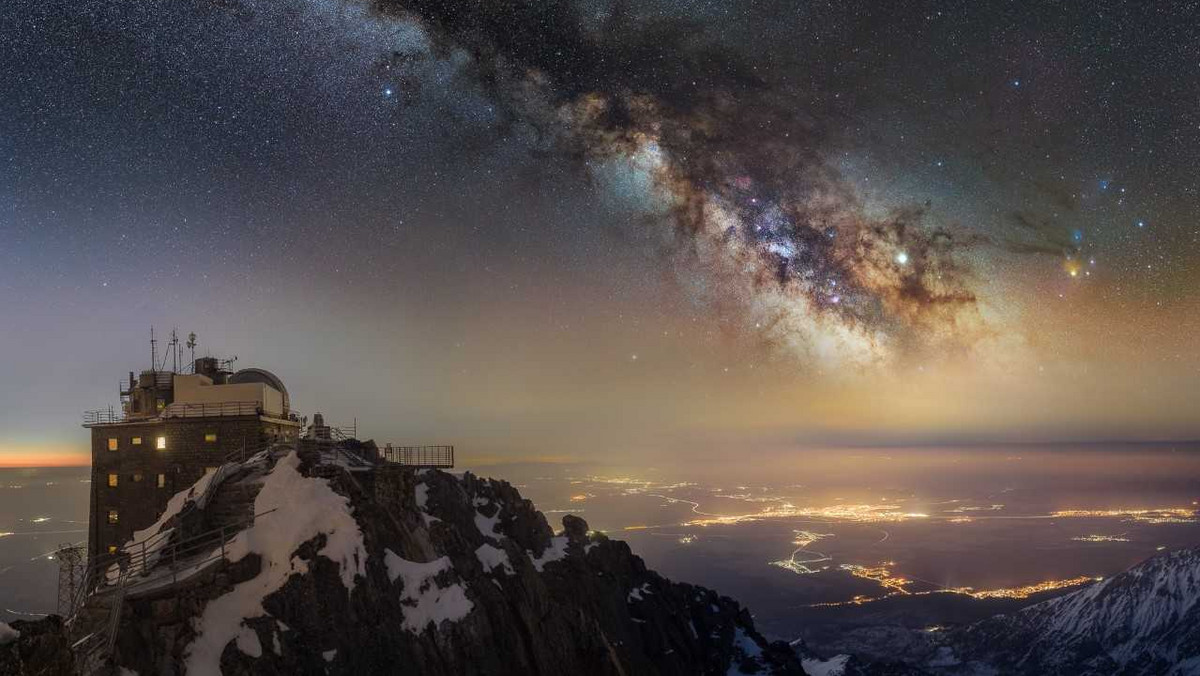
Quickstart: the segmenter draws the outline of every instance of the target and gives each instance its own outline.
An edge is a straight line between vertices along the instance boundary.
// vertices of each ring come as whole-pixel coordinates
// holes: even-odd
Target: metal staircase
[[[179,513],[173,527],[163,529],[142,541],[131,544],[113,553],[98,557],[85,568],[82,579],[68,605],[64,618],[79,674],[90,674],[102,669],[113,651],[126,599],[141,594],[166,590],[228,558],[231,542],[238,534],[275,510],[254,514],[253,505],[261,485],[245,481],[258,470],[265,470],[272,459],[270,453],[263,453],[262,464],[242,462],[242,458],[253,460],[267,448],[248,453],[244,448],[230,455],[236,457],[222,464],[200,494],[193,496]],[[184,536],[181,527],[189,515],[202,510],[206,513],[197,521],[209,525],[201,532]]]

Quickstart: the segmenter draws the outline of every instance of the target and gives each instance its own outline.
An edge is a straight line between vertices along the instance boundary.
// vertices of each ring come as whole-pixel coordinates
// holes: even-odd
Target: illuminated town
[[[1190,508],[1164,508],[1160,509],[1126,509],[1104,510],[1064,510],[1051,513],[1050,517],[1063,518],[1118,518],[1129,521],[1135,521],[1154,524],[1181,523],[1195,523],[1197,519],[1197,510]]]
[[[1130,542],[1130,538],[1124,536],[1124,534],[1118,535],[1103,535],[1093,534],[1073,537],[1071,541],[1099,543],[1114,542]]]
[[[656,524],[629,524],[620,526],[621,530],[661,532],[672,537],[680,545],[693,545],[699,540],[694,532],[671,534],[674,529],[737,527],[763,522],[786,522],[875,526],[881,543],[892,535],[878,525],[926,522],[966,527],[990,520],[1105,519],[1143,524],[1180,524],[1197,522],[1197,510],[1193,507],[1090,509],[1065,509],[1046,513],[1012,514],[1004,503],[969,504],[959,498],[932,504],[943,508],[908,508],[913,499],[895,498],[873,502],[836,499],[833,503],[804,505],[794,493],[785,496],[768,487],[735,486],[731,489],[702,486],[694,482],[658,482],[636,478],[591,476],[570,482],[579,491],[568,497],[574,503],[606,496],[621,498],[641,497],[662,500],[664,507],[685,506],[690,517],[681,521],[668,519]],[[1091,575],[1045,580],[1008,588],[987,589],[968,586],[946,587],[896,572],[896,562],[840,561],[817,544],[838,537],[835,532],[800,528],[792,530],[790,554],[767,564],[803,577],[838,571],[877,584],[883,593],[874,596],[858,594],[847,600],[809,604],[813,607],[866,604],[899,595],[958,594],[980,599],[1023,599],[1037,594],[1080,587],[1101,579]],[[1128,532],[1115,534],[1087,533],[1067,538],[1073,542],[1099,545],[1131,542]],[[746,505],[749,509],[741,514],[705,509],[705,500]],[[710,498],[692,497],[697,493],[707,494]]]
[[[850,564],[842,564],[839,568],[857,577],[874,581],[891,592],[875,597],[859,595],[847,601],[818,603],[810,604],[810,607],[833,607],[849,605],[862,605],[875,602],[898,595],[917,596],[948,593],[965,595],[978,599],[1024,599],[1040,593],[1073,588],[1101,581],[1101,577],[1083,576],[1060,580],[1050,580],[1018,587],[983,590],[968,587],[942,588],[925,591],[911,591],[907,588],[913,581],[893,574],[890,567],[895,563],[889,562],[873,566],[861,566]]]

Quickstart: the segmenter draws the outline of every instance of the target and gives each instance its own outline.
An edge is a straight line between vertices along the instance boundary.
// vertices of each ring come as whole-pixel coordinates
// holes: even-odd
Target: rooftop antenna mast
[[[152,371],[157,371],[157,355],[156,348],[157,342],[154,335],[154,329],[152,325],[150,328],[150,340],[152,356],[151,367],[152,365]]]
[[[195,350],[197,343],[197,337],[195,333],[190,331],[186,345],[190,351],[191,362],[194,370],[195,358]]]
[[[172,355],[173,365],[173,373],[179,373],[179,339],[177,333],[177,329],[173,327],[171,334],[170,347]]]

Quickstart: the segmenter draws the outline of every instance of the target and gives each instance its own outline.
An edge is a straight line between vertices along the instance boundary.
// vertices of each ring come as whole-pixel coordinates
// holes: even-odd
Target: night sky
[[[149,368],[149,329],[198,333],[200,350],[277,372],[301,411],[323,410],[335,424],[357,418],[364,436],[404,443],[455,443],[474,460],[629,459],[666,463],[736,446],[777,453],[796,446],[1200,438],[1200,3],[687,2],[212,0],[74,2],[17,0],[0,5],[0,272],[0,464],[86,461],[80,412],[112,404],[126,371]]]

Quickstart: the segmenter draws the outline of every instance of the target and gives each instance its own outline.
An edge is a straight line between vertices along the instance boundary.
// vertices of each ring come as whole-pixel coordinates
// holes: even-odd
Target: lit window
[[[204,436],[204,441],[207,443],[213,443],[217,441],[217,432],[206,432]]]
[[[118,474],[108,474],[108,480],[107,482],[109,487],[118,487]]]
[[[107,522],[110,524],[117,524],[119,519],[118,510],[109,510],[107,514]]]
[[[167,447],[167,438],[164,436],[160,436],[156,438],[156,450],[165,450]]]
[[[107,446],[109,451],[117,451],[119,447],[119,443],[117,438],[109,438],[107,441]]]
[[[132,437],[131,442],[132,445],[141,445],[142,443],[142,438],[140,437]]]
[[[161,489],[165,487],[165,483],[166,475],[161,473],[157,475],[157,487]]]
[[[144,475],[140,473],[136,473],[134,474],[133,474],[132,478],[134,482],[139,482],[143,481],[144,477]]]
[[[109,545],[107,549],[108,553],[111,554],[115,554],[119,548],[115,545]]]

